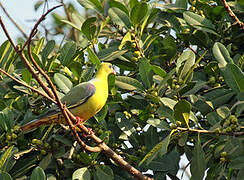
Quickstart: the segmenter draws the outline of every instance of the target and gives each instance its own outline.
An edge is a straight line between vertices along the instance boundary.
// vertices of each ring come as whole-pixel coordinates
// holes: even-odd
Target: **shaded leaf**
[[[117,8],[110,8],[108,12],[109,16],[113,22],[114,23],[118,25],[119,26],[124,27],[128,29],[130,29],[131,25],[129,18],[126,13],[121,10]]]
[[[46,180],[46,176],[45,173],[42,168],[38,167],[36,167],[32,172],[31,177],[30,175],[30,180]]]
[[[144,88],[141,83],[137,80],[129,77],[123,76],[116,76],[115,85],[119,87],[120,88],[128,90],[137,90],[135,89],[143,91],[144,89]]]
[[[80,168],[75,171],[72,176],[72,180],[89,180],[91,179],[91,175],[87,167],[83,167],[85,168]]]
[[[73,83],[65,76],[64,75],[59,73],[55,73],[54,76],[54,80],[57,86],[65,93],[69,92],[72,87],[73,87]]]
[[[187,126],[188,128],[189,126],[189,120],[191,108],[191,104],[188,101],[184,100],[180,100],[174,107],[174,116],[176,120],[186,124]]]
[[[224,68],[225,67],[227,63],[233,63],[233,60],[232,60],[228,51],[223,44],[222,44],[218,42],[216,42],[213,47],[213,54],[215,58],[218,62],[218,64],[220,68]]]
[[[86,20],[82,25],[81,30],[85,36],[86,36],[88,40],[90,40],[94,39],[96,31],[96,27],[95,23],[96,21],[96,17],[92,17],[87,19]]]
[[[71,42],[64,43],[66,44],[62,47],[60,56],[60,60],[63,65],[66,66],[70,64],[72,60],[72,58],[75,54],[76,50],[76,45],[75,43],[71,41]]]
[[[147,3],[143,2],[139,2],[141,3],[137,3],[132,9],[130,15],[130,19],[133,25],[139,24],[146,15],[147,15],[148,9]]]

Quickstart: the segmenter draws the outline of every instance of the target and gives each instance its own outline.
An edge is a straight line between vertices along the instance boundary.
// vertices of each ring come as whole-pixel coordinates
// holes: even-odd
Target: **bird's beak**
[[[116,75],[116,73],[114,69],[113,70],[112,74]]]

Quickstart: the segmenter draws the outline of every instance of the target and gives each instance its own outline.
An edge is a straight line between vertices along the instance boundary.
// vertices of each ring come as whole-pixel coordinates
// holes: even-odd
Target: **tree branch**
[[[221,0],[227,12],[233,19],[241,28],[243,31],[244,29],[244,23],[240,21],[236,15],[235,15],[226,1],[227,0]]]
[[[10,15],[0,1],[0,6],[6,15],[15,26],[22,34],[27,40],[28,37],[27,35],[23,30],[14,20]]]
[[[233,132],[227,133],[212,131],[196,129],[188,128],[177,127],[177,130],[184,132],[198,133],[213,134],[227,135],[232,136],[243,136],[244,134],[244,132]]]

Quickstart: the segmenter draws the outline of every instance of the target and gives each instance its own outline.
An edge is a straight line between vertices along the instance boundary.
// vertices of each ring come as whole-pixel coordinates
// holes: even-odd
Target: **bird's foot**
[[[78,125],[82,123],[84,121],[78,116],[76,116],[76,125]]]

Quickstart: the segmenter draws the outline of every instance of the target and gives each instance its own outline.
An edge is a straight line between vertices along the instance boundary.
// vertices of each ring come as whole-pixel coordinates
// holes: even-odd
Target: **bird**
[[[71,112],[72,114],[76,116],[79,122],[77,123],[83,123],[92,117],[100,111],[106,103],[108,96],[108,76],[111,74],[117,75],[111,63],[103,62],[105,63],[101,63],[96,74],[91,80],[87,82],[83,82],[70,89],[70,90],[65,96],[61,98],[61,102],[65,104]],[[42,115],[38,118],[29,122],[21,127],[22,131],[25,132],[30,131],[39,127],[42,125],[55,124],[60,123],[65,125],[65,120],[60,110],[56,109],[46,113],[46,114]]]

